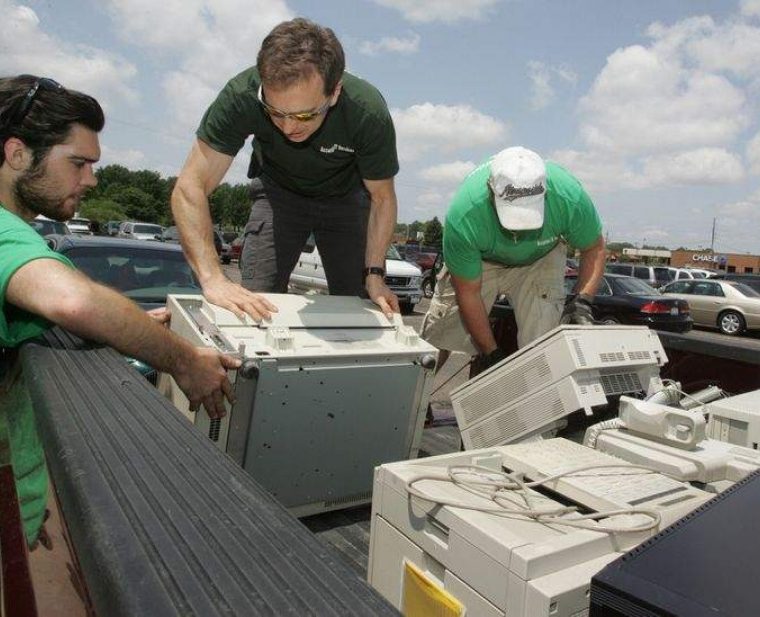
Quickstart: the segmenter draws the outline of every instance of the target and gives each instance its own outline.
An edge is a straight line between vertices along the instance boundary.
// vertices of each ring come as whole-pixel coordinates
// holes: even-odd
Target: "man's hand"
[[[262,296],[249,291],[239,285],[234,283],[222,275],[205,281],[203,288],[203,295],[211,303],[230,310],[243,320],[245,313],[256,321],[270,319],[271,313],[278,312],[277,307]]]
[[[225,398],[231,403],[235,403],[231,384],[227,378],[226,369],[237,369],[242,364],[239,359],[221,354],[214,350],[206,348],[193,348],[194,352],[180,359],[172,375],[177,383],[190,401],[190,411],[197,411],[201,403],[211,419],[220,418],[226,414],[224,402]]]
[[[494,350],[487,354],[481,354],[478,358],[482,372],[484,371],[505,359],[509,355],[502,349],[498,347],[494,349]]]
[[[170,323],[171,313],[167,307],[160,307],[146,311],[147,314],[158,323],[168,327]]]
[[[578,294],[573,296],[566,302],[560,322],[562,324],[593,325],[595,322],[591,305],[592,298],[583,294]]]
[[[370,299],[380,308],[388,319],[392,319],[393,313],[401,313],[397,296],[387,287],[381,277],[374,275],[369,275],[366,280],[365,286]]]

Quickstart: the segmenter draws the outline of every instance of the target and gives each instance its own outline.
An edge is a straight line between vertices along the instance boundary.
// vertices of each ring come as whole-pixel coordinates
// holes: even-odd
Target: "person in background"
[[[439,369],[453,350],[478,356],[483,370],[506,358],[507,353],[497,345],[487,316],[498,295],[504,294],[513,308],[518,330],[518,344],[521,348],[561,323],[590,324],[593,320],[590,304],[604,273],[605,247],[600,219],[590,198],[577,179],[556,163],[545,161],[536,153],[523,147],[510,147],[500,152],[469,174],[456,193],[446,216],[443,244],[444,264],[429,308],[423,320],[422,337],[441,350]],[[566,299],[564,277],[568,244],[580,251],[578,279],[573,295]]]
[[[230,80],[204,114],[193,145],[172,195],[172,210],[186,254],[199,279],[207,299],[240,315],[247,313],[255,319],[268,318],[276,308],[257,292],[287,292],[288,279],[311,232],[315,236],[331,295],[368,295],[388,316],[399,311],[398,300],[384,283],[385,257],[396,222],[397,208],[394,181],[398,166],[393,122],[382,95],[371,84],[345,71],[344,50],[332,30],[299,18],[277,25],[263,41],[255,64]],[[253,134],[250,169],[252,205],[241,256],[242,288],[224,276],[209,239],[212,224],[207,198],[224,177],[238,151]]]
[[[96,185],[93,167],[100,157],[98,134],[104,125],[104,114],[98,102],[88,95],[67,89],[51,79],[25,75],[0,79],[0,346],[4,360],[0,372],[8,372],[12,350],[56,324],[83,338],[103,343],[171,374],[190,401],[192,410],[202,405],[213,419],[225,414],[224,399],[232,401],[232,389],[225,370],[238,367],[241,361],[209,349],[197,348],[161,325],[162,319],[153,319],[128,298],[78,272],[67,258],[51,249],[29,223],[39,214],[60,222],[73,217],[86,190]],[[44,454],[35,430],[33,412],[28,397],[0,397],[0,410],[8,419],[13,466],[28,544],[34,544],[42,525],[47,493],[47,477]],[[5,393],[11,391],[6,376]]]

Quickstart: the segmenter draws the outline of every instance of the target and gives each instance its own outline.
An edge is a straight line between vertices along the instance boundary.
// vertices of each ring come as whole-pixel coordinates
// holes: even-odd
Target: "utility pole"
[[[711,242],[710,249],[711,253],[714,253],[714,249],[715,229],[716,220],[717,219],[713,218],[712,232],[711,237]]]

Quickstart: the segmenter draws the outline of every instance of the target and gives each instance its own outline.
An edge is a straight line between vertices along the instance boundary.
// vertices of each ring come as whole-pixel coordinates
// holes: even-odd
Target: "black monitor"
[[[592,579],[590,617],[745,617],[760,614],[760,470],[747,477],[688,515],[604,568]]]

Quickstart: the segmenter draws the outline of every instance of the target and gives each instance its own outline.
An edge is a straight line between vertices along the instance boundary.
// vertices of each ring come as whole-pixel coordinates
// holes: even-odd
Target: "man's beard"
[[[65,221],[73,216],[62,209],[64,201],[60,195],[55,194],[45,180],[46,172],[46,164],[40,163],[24,173],[16,182],[14,189],[14,193],[17,206],[21,209],[36,213],[57,221]]]

